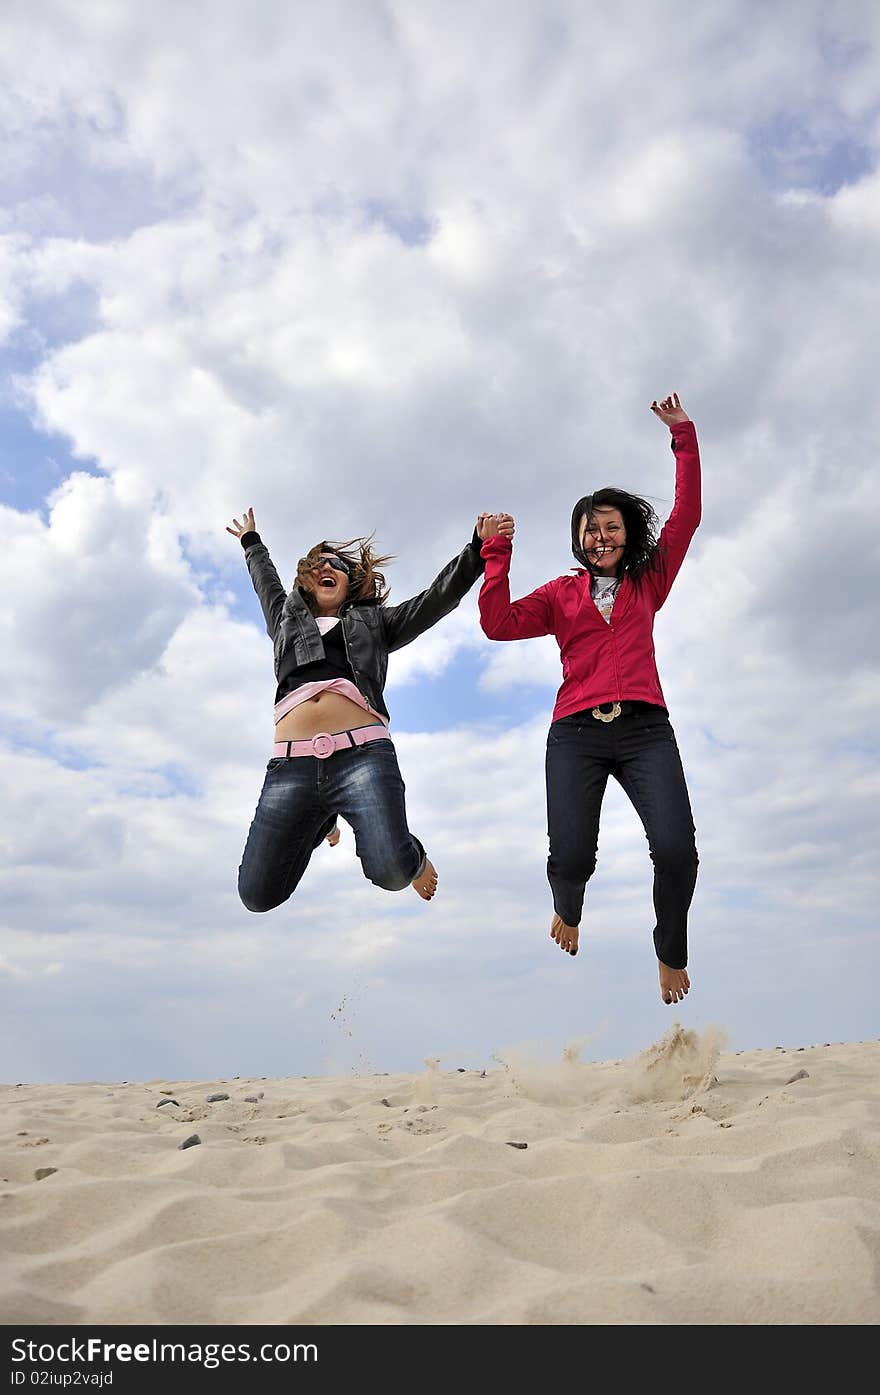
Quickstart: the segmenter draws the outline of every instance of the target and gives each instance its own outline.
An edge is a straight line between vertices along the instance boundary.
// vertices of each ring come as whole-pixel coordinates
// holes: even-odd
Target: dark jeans
[[[613,775],[627,794],[643,822],[654,867],[655,948],[658,959],[670,967],[680,969],[687,965],[687,916],[696,881],[698,861],[693,818],[676,740],[667,715],[661,707],[645,707],[605,723],[581,713],[552,724],[548,733],[546,759],[549,854],[547,870],[556,912],[567,926],[577,927],[581,919],[586,883],[595,870],[601,804],[609,775]]]
[[[422,845],[408,830],[404,798],[405,789],[392,740],[380,739],[355,748],[339,751],[324,759],[312,756],[274,758],[269,761],[262,790],[244,850],[238,878],[239,895],[247,910],[265,912],[287,900],[298,885],[312,854],[332,828],[338,814],[354,829],[356,851],[367,879],[387,890],[401,890],[421,874],[426,859]]]

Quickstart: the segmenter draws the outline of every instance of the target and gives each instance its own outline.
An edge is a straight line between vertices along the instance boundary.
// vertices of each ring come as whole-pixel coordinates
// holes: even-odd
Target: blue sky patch
[[[390,205],[380,200],[369,200],[365,206],[368,223],[377,224],[390,232],[406,245],[417,246],[424,245],[430,241],[432,230],[431,221],[416,210]]]
[[[781,113],[766,125],[753,129],[748,136],[749,149],[763,176],[771,186],[781,189],[806,189],[830,198],[843,187],[858,181],[874,168],[874,157],[870,145],[853,134],[833,134],[821,124],[809,124],[798,116]]]

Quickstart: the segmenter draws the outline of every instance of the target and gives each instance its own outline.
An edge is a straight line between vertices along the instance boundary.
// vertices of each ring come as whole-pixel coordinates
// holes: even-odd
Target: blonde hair
[[[373,534],[365,538],[357,538],[344,543],[337,543],[325,540],[312,547],[305,556],[299,559],[297,566],[296,583],[304,590],[307,604],[315,610],[314,596],[303,585],[306,576],[319,567],[322,554],[331,553],[345,561],[349,567],[349,598],[355,602],[373,600],[384,605],[390,594],[385,578],[380,568],[393,560],[393,555],[380,555],[372,548]]]

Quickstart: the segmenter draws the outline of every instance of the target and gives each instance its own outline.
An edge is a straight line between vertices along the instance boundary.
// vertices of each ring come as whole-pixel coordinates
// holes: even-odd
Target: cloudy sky
[[[878,615],[877,343],[880,339],[880,18],[874,0],[724,0],[694,9],[662,0],[308,0],[136,5],[115,0],[7,0],[0,16],[0,451],[2,714],[0,1078],[11,1082],[288,1075],[486,1065],[516,1046],[553,1058],[572,1040],[599,1061],[639,1052],[672,1022],[724,1028],[731,1049],[877,1037]],[[294,900],[263,917],[238,902],[235,875],[272,739],[273,657],[239,546],[224,527],[248,505],[287,585],[299,555],[316,540],[370,533],[397,558],[388,574],[396,601],[422,588],[468,539],[479,510],[508,508],[518,519],[511,585],[518,595],[569,569],[568,518],[575,498],[606,483],[648,495],[663,519],[672,505],[674,457],[649,402],[676,389],[696,423],[704,462],[704,520],[655,631],[659,668],[691,789],[701,863],[690,928],[692,994],[680,1009],[661,1005],[652,942],[651,866],[640,822],[617,786],[609,786],[577,959],[550,943],[542,750],[561,669],[552,639],[493,645],[479,632],[475,588],[452,616],[393,659],[387,692],[411,821],[441,874],[433,903],[365,882],[346,826],[338,849],[319,849]]]

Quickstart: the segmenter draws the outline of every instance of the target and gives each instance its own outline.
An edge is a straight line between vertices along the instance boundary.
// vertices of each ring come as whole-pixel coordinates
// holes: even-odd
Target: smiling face
[[[314,596],[318,614],[324,616],[337,615],[349,592],[348,565],[333,553],[323,552],[314,566],[303,576],[301,584]]]
[[[579,538],[581,546],[591,565],[601,574],[614,575],[622,562],[626,535],[626,530],[623,516],[617,508],[606,506],[599,506],[581,520]]]

